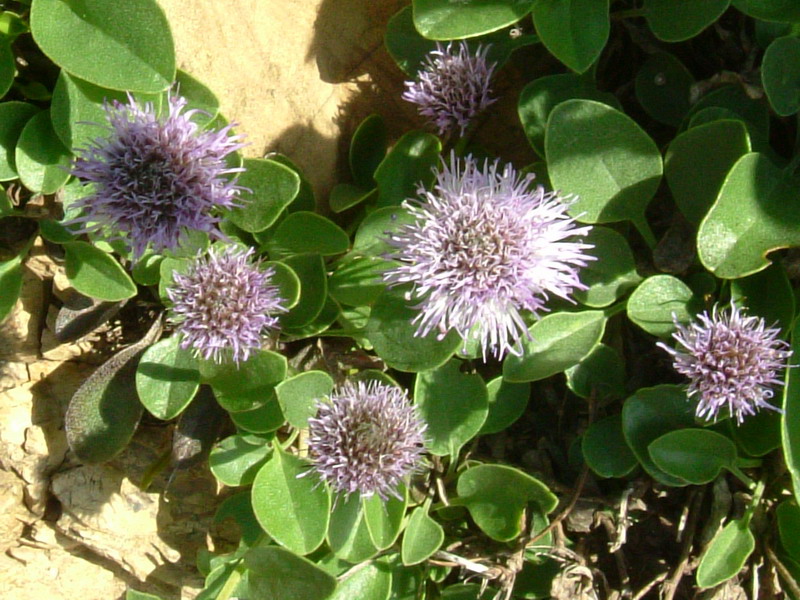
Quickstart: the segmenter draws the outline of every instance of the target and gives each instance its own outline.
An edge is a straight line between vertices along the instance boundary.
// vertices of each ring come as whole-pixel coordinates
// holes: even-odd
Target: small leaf
[[[492,32],[514,24],[530,12],[535,3],[531,0],[466,0],[456,3],[445,0],[414,0],[413,5],[414,24],[421,35],[431,40],[446,40],[473,37]]]
[[[674,55],[664,52],[656,52],[648,57],[638,72],[635,81],[636,97],[646,112],[652,117],[661,123],[675,127],[679,126],[690,108],[690,96],[691,88],[694,83],[694,78],[685,66]]]
[[[300,211],[292,213],[282,220],[274,232],[267,246],[270,251],[270,255],[316,253],[325,256],[346,252],[350,244],[349,237],[346,232],[329,220],[322,216],[311,212]]]
[[[313,370],[301,373],[282,381],[275,389],[278,401],[288,423],[297,428],[308,428],[308,418],[315,416],[317,402],[330,394],[334,386],[333,380],[326,372]]]
[[[479,433],[481,435],[492,434],[504,430],[518,420],[524,412],[528,404],[531,388],[529,383],[513,383],[505,381],[502,377],[498,377],[487,384],[488,398],[488,415]]]
[[[399,288],[384,291],[378,298],[373,306],[366,328],[366,334],[378,355],[391,367],[401,371],[416,372],[433,369],[443,364],[451,357],[462,342],[455,330],[450,332],[440,341],[433,332],[423,338],[415,335],[417,326],[411,323],[418,313],[409,304]]]
[[[695,428],[688,428],[663,434],[648,445],[648,453],[656,466],[669,474],[693,484],[702,485],[715,480],[723,468],[731,470],[736,468],[737,453],[734,444],[726,437],[710,430]]]
[[[433,454],[439,456],[449,455],[455,460],[461,447],[479,432],[488,414],[488,392],[485,384],[479,374],[466,374],[461,372],[459,361],[453,360],[436,369],[420,373],[417,377],[414,390],[414,398],[421,417],[428,427],[425,433],[427,449]]]
[[[327,297],[327,281],[325,265],[321,256],[317,254],[295,255],[283,261],[295,274],[299,278],[301,294],[298,302],[290,311],[279,318],[282,328],[299,328],[311,323],[320,313],[325,305]]]
[[[625,395],[626,385],[626,377],[624,361],[618,352],[605,344],[600,343],[592,351],[576,365],[566,370],[567,384],[570,390],[577,395],[586,399],[592,398],[596,401],[602,403],[621,398]]]
[[[537,381],[563,371],[575,365],[592,351],[603,336],[606,320],[604,313],[600,311],[585,311],[581,312],[561,312],[547,315],[529,327],[530,339],[522,339],[523,351],[521,356],[509,355],[503,364],[503,376],[507,381],[516,382]]]
[[[649,388],[641,388],[624,402],[622,414],[622,426],[626,441],[643,468],[660,483],[671,486],[684,486],[688,484],[686,480],[672,476],[659,468],[649,456],[648,448],[653,441],[672,431],[694,426],[693,406],[688,402],[685,389],[681,386],[671,385],[660,385]]]
[[[11,313],[16,304],[21,292],[23,280],[22,257],[18,256],[10,260],[0,263],[0,289],[4,290],[0,298],[0,323]]]
[[[4,33],[0,31],[0,97],[4,96],[9,90],[13,84],[16,73],[16,63],[13,51],[11,45],[12,40]]]
[[[136,388],[143,406],[156,418],[164,420],[171,420],[180,414],[193,399],[200,385],[200,375],[197,361],[190,350],[180,348],[180,335],[173,335],[149,347],[139,362],[136,374]]]
[[[800,108],[800,79],[797,74],[800,70],[800,39],[794,36],[786,36],[774,40],[766,50],[763,57],[761,72],[763,86],[771,105],[777,114],[781,116],[788,116],[797,112]]]
[[[210,469],[219,482],[230,487],[246,486],[252,484],[261,468],[272,455],[272,447],[265,439],[241,434],[228,437],[217,444],[210,453],[208,460]]]
[[[681,0],[645,0],[643,9],[650,28],[659,39],[669,42],[678,42],[686,40],[695,36],[718,19],[728,7],[731,0],[694,0],[690,2],[685,2]]]
[[[261,600],[325,600],[333,594],[337,584],[336,578],[322,570],[311,562],[280,547],[269,546],[251,548],[245,556],[245,563],[249,570],[248,579],[248,587],[254,598]]]
[[[373,187],[368,189],[355,185],[344,183],[340,183],[334,185],[330,192],[329,203],[331,210],[335,213],[340,213],[350,209],[357,205],[371,200],[377,196],[377,189]]]
[[[709,588],[714,587],[736,575],[740,572],[755,546],[755,540],[748,526],[749,518],[730,521],[713,539],[700,558],[696,578],[698,587]]]
[[[625,238],[614,230],[595,225],[583,241],[594,246],[588,252],[599,259],[589,263],[581,269],[580,276],[581,282],[589,288],[585,290],[576,290],[574,294],[576,300],[585,305],[595,308],[609,306],[642,281],[636,270],[633,254]]]
[[[388,567],[382,562],[373,562],[354,572],[342,579],[330,600],[388,600],[392,589],[392,574]]]
[[[55,63],[72,74],[96,85],[113,89],[157,93],[169,87],[175,79],[175,56],[172,37],[168,22],[162,10],[154,0],[127,0],[123,5],[111,4],[103,0],[33,0],[31,7],[30,26],[34,39],[43,52]]]
[[[143,339],[119,352],[98,368],[73,395],[65,416],[65,428],[70,448],[82,462],[92,464],[106,462],[123,450],[132,437],[143,411],[134,383],[138,361],[143,352],[160,334],[162,324],[157,319]]]
[[[680,323],[688,323],[698,311],[702,304],[689,287],[680,280],[670,275],[655,275],[646,279],[638,286],[629,299],[627,305],[628,318],[650,334],[663,338],[668,338],[675,330],[675,319]]]
[[[764,410],[747,417],[742,424],[737,424],[735,420],[728,419],[729,430],[738,447],[749,456],[760,457],[765,455],[781,446],[781,415],[778,411]]]
[[[330,516],[330,522],[327,535],[328,544],[336,556],[350,563],[358,563],[366,560],[376,555],[379,551],[372,542],[366,521],[364,512],[359,494],[357,492],[345,497],[340,495]]]
[[[379,495],[375,494],[368,498],[362,498],[364,515],[371,541],[380,551],[391,547],[397,539],[401,531],[408,502],[408,489],[402,484],[398,492],[402,498],[399,499],[391,495],[385,502]]]
[[[404,534],[401,549],[401,556],[403,564],[408,566],[420,563],[427,559],[440,548],[444,540],[444,531],[438,523],[429,517],[425,508],[420,506],[412,512]]]
[[[349,161],[351,172],[357,185],[370,190],[375,186],[373,175],[378,166],[382,161],[387,151],[387,135],[386,126],[382,117],[377,114],[372,114],[361,122],[353,135],[349,152]]]
[[[69,170],[71,158],[70,152],[63,145],[56,135],[51,124],[49,111],[42,111],[31,118],[26,124],[19,137],[15,152],[15,162],[20,179],[25,186],[32,191],[44,194],[53,194],[66,182],[70,175]]]
[[[732,4],[739,10],[753,18],[768,21],[774,21],[788,23],[796,23],[800,22],[800,7],[792,0],[732,0]]]
[[[330,295],[338,302],[352,306],[361,306],[373,304],[382,292],[386,289],[386,285],[383,281],[383,273],[393,264],[381,258],[366,256],[354,256],[342,261],[330,277],[328,281]]]
[[[405,134],[394,146],[375,170],[374,177],[379,190],[378,207],[398,206],[407,198],[415,197],[418,186],[428,186],[433,180],[434,176],[432,170],[438,163],[441,150],[441,142],[435,135],[419,131],[412,131]]]
[[[22,102],[10,101],[0,103],[0,181],[9,181],[18,177],[15,159],[15,151],[19,137],[28,121],[40,111],[35,106]]]
[[[78,292],[99,300],[118,301],[133,297],[137,292],[137,287],[121,266],[112,256],[85,242],[70,242],[63,245],[66,253],[65,268],[67,277]]]
[[[289,309],[295,307],[299,301],[301,290],[301,283],[299,277],[289,266],[284,263],[276,261],[266,261],[264,264],[264,269],[271,268],[275,270],[270,282],[278,288],[278,294],[282,301],[282,307]]]
[[[533,5],[533,19],[536,30],[542,42],[551,53],[569,68],[579,73],[585,72],[597,59],[605,46],[610,31],[609,8],[609,0],[540,0]]]
[[[243,206],[229,211],[225,217],[238,227],[247,232],[260,232],[273,225],[281,214],[296,198],[300,189],[300,177],[290,168],[274,160],[266,159],[248,158],[243,161],[244,172],[238,178],[237,184],[247,189],[240,193],[239,201]]]
[[[177,93],[188,101],[188,108],[197,110],[190,119],[201,127],[206,127],[219,115],[219,101],[210,88],[191,75],[179,69],[176,75],[176,85]]]
[[[731,282],[731,301],[748,308],[748,315],[756,315],[762,317],[769,326],[776,325],[784,332],[789,333],[795,314],[795,298],[791,282],[785,267],[781,262],[775,262],[766,269],[748,277],[737,279]]]
[[[786,384],[783,389],[782,416],[781,425],[783,452],[787,467],[791,476],[795,499],[800,502],[800,368],[791,368],[786,370],[785,378]],[[794,323],[791,332],[791,348],[794,357],[800,356],[800,319]]]
[[[510,541],[521,533],[523,511],[529,502],[536,502],[542,512],[546,514],[552,512],[558,504],[558,499],[542,482],[516,469],[501,465],[479,465],[468,469],[459,476],[457,487],[458,498],[452,501],[456,504],[466,506],[475,522],[487,535],[498,541]]]
[[[246,411],[228,413],[235,426],[243,431],[259,434],[274,432],[285,424],[285,419],[280,406],[276,398],[270,397],[265,403],[257,408]]]
[[[276,444],[272,457],[259,471],[253,483],[252,495],[253,507],[258,521],[271,537],[293,552],[303,555],[310,553],[322,543],[328,526],[328,515],[331,505],[331,499],[326,487],[321,485],[315,473],[309,471],[311,465],[297,457],[286,453]]]
[[[791,500],[785,500],[777,506],[776,513],[781,543],[783,547],[790,556],[795,559],[800,559],[800,509],[795,501]]]
[[[582,438],[581,448],[585,461],[596,474],[603,478],[623,477],[631,473],[638,464],[635,456],[628,446],[623,435],[621,415],[617,414],[595,422],[587,429]]]
[[[248,411],[263,405],[272,397],[274,387],[286,377],[287,369],[287,361],[285,357],[275,352],[264,350],[257,350],[245,361],[238,364],[231,362],[220,364],[205,360],[200,362],[200,371],[203,382],[211,385],[221,406],[231,412]]]
[[[749,96],[740,85],[727,85],[705,95],[693,105],[688,116],[691,127],[710,121],[722,119],[739,119],[745,122],[753,149],[760,152],[765,152],[769,149],[770,119],[768,104],[765,99],[755,99]],[[701,120],[701,113],[709,115]]]
[[[796,178],[775,166],[769,158],[759,153],[751,153],[743,156],[737,161],[725,179],[716,202],[700,225],[697,236],[698,255],[703,265],[720,278],[733,279],[748,276],[765,268],[771,263],[765,256],[776,249],[800,245],[800,213],[793,207],[799,182]]]

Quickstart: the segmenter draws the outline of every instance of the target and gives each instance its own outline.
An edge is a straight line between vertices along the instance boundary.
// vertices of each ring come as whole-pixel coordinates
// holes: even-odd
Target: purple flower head
[[[218,131],[201,131],[191,119],[196,110],[183,111],[188,100],[172,94],[168,99],[169,113],[160,117],[150,102],[141,107],[130,95],[127,105],[116,101],[106,105],[109,135],[95,140],[86,148],[76,150],[79,155],[70,171],[84,183],[94,185],[93,193],[75,203],[85,214],[72,221],[83,225],[81,232],[96,232],[113,239],[124,239],[132,250],[134,258],[139,258],[150,244],[155,252],[177,247],[185,230],[201,230],[219,239],[216,227],[219,217],[213,214],[213,209],[235,207],[239,188],[230,175],[244,170],[226,165],[225,157],[243,146],[238,135],[229,135],[231,124]]]
[[[756,316],[744,316],[740,308],[733,305],[727,310],[721,310],[715,305],[710,316],[704,311],[697,320],[686,327],[675,320],[677,330],[672,336],[685,351],[674,349],[663,343],[656,344],[672,355],[674,368],[690,379],[688,397],[698,397],[696,415],[709,420],[716,420],[721,409],[725,408],[741,423],[746,415],[752,415],[761,408],[779,410],[768,402],[773,396],[772,387],[783,385],[777,374],[785,368],[792,353],[787,343],[779,338],[780,329],[766,327],[764,319]]]
[[[424,336],[434,329],[441,340],[452,328],[463,338],[465,348],[470,339],[478,340],[485,360],[488,350],[500,359],[508,352],[521,354],[521,338],[530,336],[520,311],[526,310],[538,317],[550,295],[569,300],[574,289],[585,289],[578,276],[579,269],[595,258],[584,253],[593,246],[568,239],[588,234],[590,227],[577,227],[574,220],[565,213],[569,205],[554,192],[546,192],[542,186],[531,189],[532,174],[520,178],[509,164],[500,169],[499,162],[485,162],[482,169],[470,155],[462,164],[451,154],[451,161],[436,172],[437,181],[432,190],[418,189],[421,200],[403,202],[416,222],[402,226],[386,240],[395,250],[388,257],[401,263],[385,272],[384,278],[390,285],[413,284],[407,298],[419,300],[416,335]]]
[[[401,98],[418,105],[419,113],[438,129],[440,136],[458,129],[462,135],[472,119],[497,100],[490,97],[491,90],[489,86],[496,64],[487,62],[486,57],[489,48],[479,46],[475,54],[471,53],[466,42],[461,41],[455,47],[451,41],[445,48],[437,42],[437,49],[427,55],[415,81],[405,81],[406,89]]]
[[[425,426],[402,389],[376,381],[365,382],[361,381],[355,384],[346,383],[338,388],[326,399],[317,401],[317,417],[309,419],[309,431],[308,448],[313,467],[335,492],[348,495],[356,491],[366,498],[376,493],[385,501],[390,494],[399,498],[398,485],[419,468],[423,449]]]
[[[230,356],[237,363],[248,358],[250,351],[261,347],[263,334],[278,327],[276,314],[285,312],[277,287],[271,283],[274,269],[260,269],[258,263],[251,262],[252,248],[246,250],[235,246],[227,246],[221,249],[212,249],[206,256],[196,257],[185,274],[173,272],[173,285],[166,290],[172,303],[171,318],[182,338],[181,348],[194,348],[195,355],[220,363]]]

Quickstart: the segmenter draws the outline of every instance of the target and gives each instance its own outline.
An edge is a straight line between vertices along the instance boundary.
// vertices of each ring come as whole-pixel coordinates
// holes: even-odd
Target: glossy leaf
[[[542,42],[551,53],[569,68],[579,73],[583,73],[597,60],[607,41],[610,29],[609,10],[609,0],[538,0],[533,6],[533,19],[536,30]]]
[[[112,256],[86,242],[75,241],[67,243],[63,246],[66,253],[65,264],[66,275],[73,287],[79,292],[87,296],[101,300],[112,301],[118,301],[133,297],[138,292],[135,284],[122,267]]]
[[[25,186],[32,191],[44,194],[53,194],[66,182],[69,177],[71,154],[55,134],[51,124],[49,111],[42,111],[31,118],[25,125],[18,139],[15,154],[15,163],[20,179]]]
[[[16,146],[21,133],[29,120],[39,112],[37,108],[30,104],[18,101],[0,102],[0,181],[8,181],[18,177],[15,159]]]
[[[501,377],[497,377],[488,383],[487,388],[489,405],[487,417],[479,433],[481,435],[496,433],[505,429],[514,423],[523,415],[528,403],[530,395],[530,383],[513,383],[506,381]]]
[[[530,339],[523,339],[523,352],[521,356],[510,355],[505,359],[503,367],[503,376],[507,381],[516,382],[537,381],[563,371],[575,365],[592,351],[604,334],[606,318],[602,311],[582,311],[553,313],[542,318],[529,328]]]
[[[289,257],[284,262],[297,276],[300,282],[301,295],[296,305],[287,313],[280,317],[281,326],[285,328],[296,328],[304,326],[313,321],[321,312],[325,304],[327,296],[327,281],[325,265],[321,256],[317,254],[306,254]]]
[[[765,256],[775,249],[800,245],[800,212],[794,209],[798,180],[777,167],[764,154],[751,153],[743,156],[734,165],[723,184],[716,202],[700,225],[697,238],[698,254],[702,264],[718,277],[729,279],[744,277],[766,268],[771,262]]]
[[[444,532],[441,526],[427,514],[426,508],[419,506],[412,512],[404,534],[401,549],[402,564],[408,566],[420,563],[427,559],[440,548],[444,540]]]
[[[325,600],[333,594],[337,586],[336,578],[322,570],[310,561],[280,547],[267,546],[251,548],[245,556],[245,564],[249,570],[248,579],[248,586],[251,594],[260,600]]]
[[[411,131],[402,136],[378,166],[373,176],[377,183],[379,194],[377,203],[378,207],[397,206],[408,198],[416,197],[416,191],[419,185],[428,186],[433,180],[432,168],[438,165],[441,143],[437,137],[429,133],[418,131]]]
[[[681,0],[645,0],[643,9],[650,28],[659,39],[669,42],[677,42],[686,40],[698,34],[704,29],[716,21],[729,6],[731,0],[694,0],[690,2],[685,2]]]
[[[642,278],[638,275],[633,255],[629,245],[623,236],[610,228],[594,226],[584,241],[594,247],[586,252],[598,259],[589,263],[580,270],[580,281],[587,286],[588,290],[576,290],[574,294],[575,299],[587,306],[595,308],[609,306],[638,284]]]
[[[108,3],[104,0],[33,0],[31,7],[30,24],[33,38],[44,53],[55,63],[75,76],[99,86],[113,89],[140,92],[157,93],[169,87],[175,79],[175,55],[172,36],[167,19],[155,0],[129,0],[121,5]]]
[[[800,109],[800,79],[797,74],[800,70],[800,39],[794,36],[786,36],[774,40],[766,50],[762,61],[761,74],[763,86],[771,105],[777,114],[781,116],[788,116],[794,114]]]
[[[747,524],[749,520],[741,519],[729,522],[713,539],[700,558],[696,576],[697,585],[702,588],[708,588],[716,586],[739,573],[755,547],[755,539]]]
[[[136,388],[143,406],[156,418],[169,421],[179,415],[195,396],[200,384],[200,376],[197,361],[190,350],[180,348],[180,335],[174,335],[149,347],[139,362],[136,374]]]
[[[621,398],[625,395],[626,385],[625,363],[619,353],[614,349],[604,344],[600,343],[585,357],[576,365],[566,370],[567,384],[570,390],[577,395],[586,399],[591,398],[595,401],[602,403]]]
[[[301,292],[301,283],[299,277],[289,266],[282,262],[274,261],[265,261],[264,268],[271,268],[275,271],[270,281],[278,288],[278,294],[282,301],[282,307],[290,309],[297,305],[299,301]]]
[[[298,374],[283,381],[275,389],[278,401],[287,420],[293,427],[304,428],[308,427],[308,419],[316,414],[317,401],[321,400],[330,394],[334,386],[333,379],[323,371],[312,370]]]
[[[622,429],[622,416],[618,414],[600,420],[591,424],[582,437],[581,448],[585,460],[594,473],[604,478],[623,477],[631,473],[638,464],[635,456],[625,441]]]
[[[420,373],[417,377],[414,390],[414,397],[420,416],[427,425],[425,436],[427,449],[433,454],[439,456],[450,455],[454,461],[461,447],[478,433],[483,425],[488,413],[488,391],[480,375],[461,373],[459,361],[452,360],[437,369]]]
[[[380,552],[373,543],[368,529],[362,504],[358,493],[354,493],[346,497],[340,494],[330,516],[330,522],[326,539],[331,549],[336,556],[350,563],[357,563],[368,559]]]
[[[253,483],[252,496],[253,508],[258,521],[271,537],[293,552],[303,555],[310,553],[322,543],[328,524],[328,515],[331,505],[331,499],[326,487],[320,483],[316,474],[309,471],[310,465],[298,457],[285,453],[276,444],[271,458],[259,471]]]
[[[243,230],[249,232],[260,232],[274,224],[282,212],[294,201],[300,189],[300,177],[290,168],[276,161],[267,159],[248,158],[243,161],[244,172],[239,176],[238,185],[248,189],[240,193],[239,201],[244,206],[228,211],[226,218]]]
[[[275,386],[287,376],[287,361],[285,357],[275,352],[264,350],[257,350],[245,361],[239,363],[227,362],[219,364],[209,360],[202,360],[199,364],[203,382],[211,385],[221,406],[231,412],[248,411],[263,405],[273,396]]]
[[[692,484],[703,485],[716,479],[723,468],[731,470],[736,468],[737,453],[734,444],[726,437],[711,430],[695,428],[688,428],[666,433],[653,441],[648,447],[648,452],[654,464],[660,469],[669,474]]]
[[[650,334],[663,338],[669,337],[675,330],[675,319],[680,323],[688,323],[698,311],[701,306],[701,301],[695,296],[690,288],[680,280],[670,275],[655,275],[648,278],[639,285],[628,300],[627,307],[628,318]]]
[[[315,253],[325,256],[346,252],[350,244],[349,235],[327,218],[311,212],[299,211],[290,214],[278,224],[267,246],[270,250],[270,255]]]
[[[635,81],[636,96],[643,109],[652,117],[661,123],[675,127],[679,126],[690,108],[690,92],[695,79],[685,66],[673,55],[666,52],[657,52],[649,56],[638,72]]]
[[[23,281],[22,257],[18,256],[7,261],[0,262],[0,289],[4,290],[0,297],[0,323],[11,313],[14,308],[20,295]]]
[[[397,539],[401,531],[408,502],[408,489],[402,484],[398,492],[402,498],[391,496],[385,501],[376,494],[368,498],[362,498],[364,515],[370,538],[375,547],[380,550],[384,550],[392,546]]]
[[[531,0],[464,0],[458,3],[454,3],[447,0],[413,0],[414,22],[417,30],[425,37],[434,40],[444,40],[474,37],[495,31],[514,24],[530,12],[535,3]]]
[[[252,484],[261,468],[272,455],[273,447],[264,439],[253,436],[237,434],[227,437],[215,446],[208,457],[209,466],[212,472],[219,482],[230,487],[244,486]]]

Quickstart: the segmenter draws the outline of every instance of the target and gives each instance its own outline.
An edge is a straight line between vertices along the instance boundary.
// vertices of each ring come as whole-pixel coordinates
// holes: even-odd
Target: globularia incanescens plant
[[[211,554],[199,539],[200,600],[346,599],[439,600],[632,597],[694,598],[700,594],[799,598],[800,373],[790,362],[798,353],[797,287],[800,226],[797,134],[800,8],[781,0],[677,1],[415,0],[385,22],[385,45],[395,65],[380,72],[381,92],[414,104],[404,117],[393,102],[377,103],[353,133],[344,178],[330,190],[315,190],[289,156],[258,157],[220,111],[214,92],[177,67],[170,27],[156,0],[129,0],[124,11],[109,0],[3,2],[0,12],[0,319],[18,314],[30,249],[62,268],[71,290],[58,289],[51,334],[62,343],[112,328],[123,343],[73,394],[66,414],[67,464],[111,462],[123,471],[137,456],[132,440],[145,409],[172,448],[135,483],[180,502],[173,488],[191,464],[206,461],[223,491],[216,518],[236,521],[242,537]]]

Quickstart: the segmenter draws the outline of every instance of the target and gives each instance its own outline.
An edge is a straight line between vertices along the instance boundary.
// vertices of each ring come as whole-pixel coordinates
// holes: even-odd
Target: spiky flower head
[[[473,54],[466,43],[462,41],[454,45],[452,41],[445,47],[438,43],[436,49],[427,55],[415,81],[405,81],[406,89],[401,98],[418,105],[418,112],[437,128],[440,135],[451,133],[458,129],[462,135],[472,119],[483,111],[497,99],[491,97],[490,82],[497,63],[488,62],[486,58],[489,47],[478,46],[477,51]]]
[[[383,276],[390,285],[413,284],[407,298],[418,300],[416,307],[419,311],[413,322],[418,324],[416,335],[425,336],[434,329],[441,339],[452,329],[456,330],[466,345],[471,338],[478,341],[485,359],[488,351],[500,358],[508,352],[519,355],[523,336],[530,337],[520,311],[529,311],[536,316],[547,309],[546,302],[553,295],[570,301],[573,290],[586,288],[579,280],[579,269],[595,258],[584,253],[593,246],[570,239],[588,234],[590,227],[579,227],[566,213],[569,204],[555,192],[546,192],[542,186],[531,188],[533,175],[519,176],[509,164],[501,169],[498,161],[481,166],[470,156],[462,162],[451,155],[450,166],[445,163],[436,172],[436,182],[432,190],[418,189],[420,200],[406,200],[403,205],[416,221],[389,234],[388,242],[395,250],[386,257],[400,262]]]
[[[724,310],[715,305],[710,316],[706,310],[687,326],[675,321],[677,331],[672,335],[682,349],[674,349],[661,342],[657,345],[672,355],[674,368],[690,379],[688,397],[697,397],[696,415],[714,421],[723,408],[741,424],[746,415],[752,415],[762,408],[779,410],[768,402],[774,396],[773,387],[783,385],[778,375],[787,365],[791,352],[787,343],[779,338],[780,328],[767,327],[763,318],[744,315],[740,307],[734,305]]]
[[[399,498],[398,486],[419,468],[423,451],[425,425],[419,417],[414,406],[410,404],[405,391],[395,386],[376,381],[365,382],[360,381],[355,384],[348,382],[339,387],[327,398],[317,402],[317,416],[309,419],[309,432],[308,447],[314,470],[330,485],[334,492],[348,495],[356,491],[366,498],[376,494],[385,500],[391,495]]]
[[[191,119],[197,110],[184,111],[188,100],[176,95],[169,95],[167,115],[159,116],[151,102],[142,106],[129,95],[127,104],[114,101],[105,105],[109,136],[96,139],[85,148],[79,150],[71,172],[85,184],[93,184],[94,188],[90,195],[76,202],[76,207],[84,209],[84,214],[71,222],[83,225],[80,232],[97,232],[111,239],[123,239],[132,250],[134,258],[140,257],[149,245],[157,252],[177,247],[185,230],[205,231],[213,237],[220,237],[216,227],[219,218],[214,209],[236,207],[239,189],[232,175],[244,169],[229,167],[224,160],[226,156],[242,147],[239,136],[230,134],[231,124],[219,130],[201,131]]]
[[[259,263],[251,260],[254,250],[225,245],[222,249],[212,248],[207,255],[195,258],[185,273],[173,272],[173,284],[167,288],[168,297],[172,301],[171,318],[182,338],[180,347],[193,349],[196,355],[220,363],[229,357],[237,363],[248,358],[251,351],[262,346],[264,334],[278,327],[278,314],[286,311],[278,289],[271,281],[275,270],[271,268],[261,269]]]

